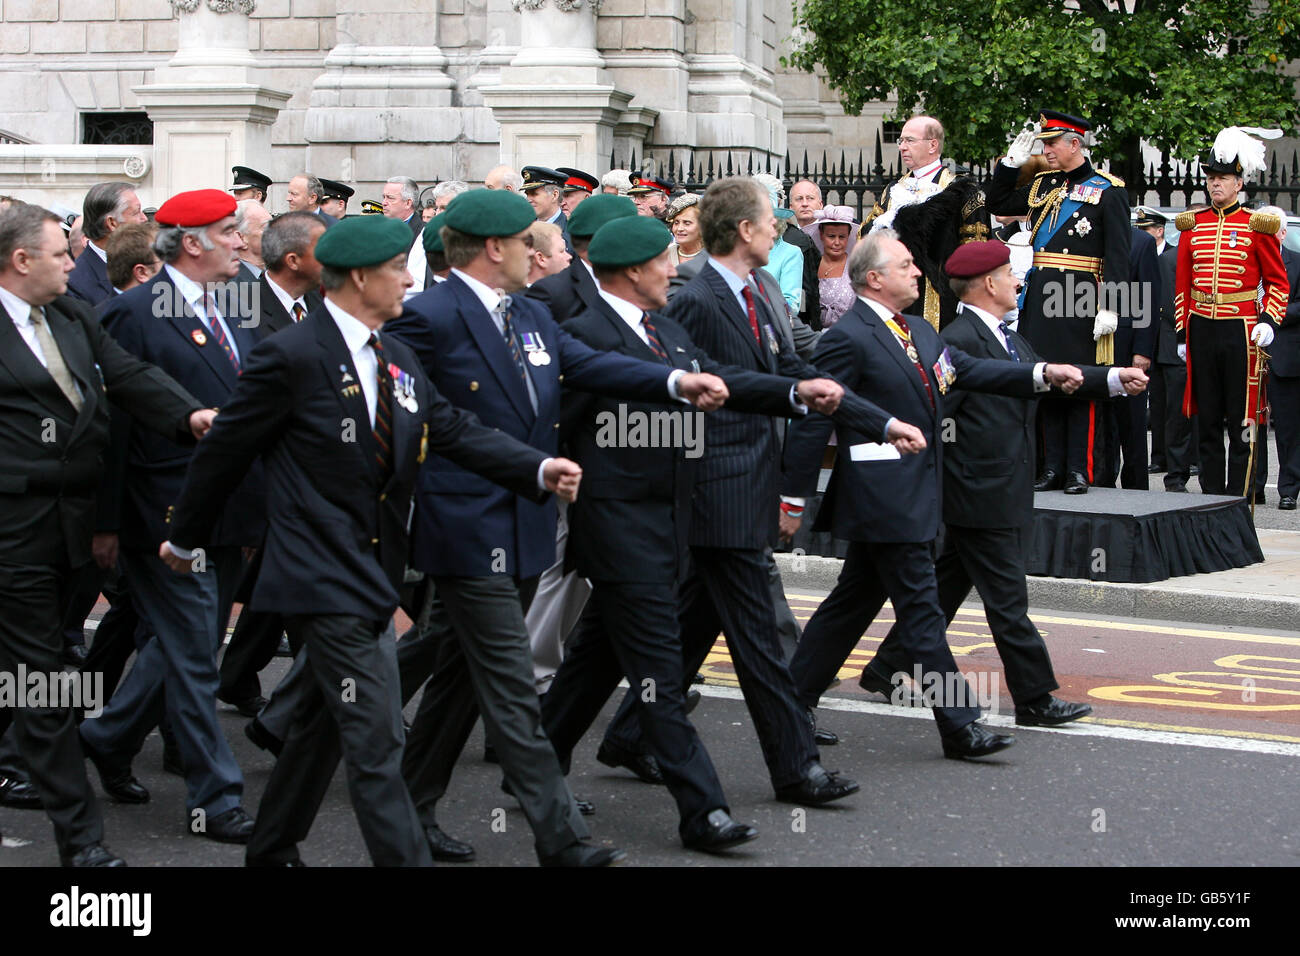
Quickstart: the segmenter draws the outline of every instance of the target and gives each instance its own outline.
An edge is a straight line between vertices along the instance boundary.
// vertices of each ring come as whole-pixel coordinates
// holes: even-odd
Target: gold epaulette
[[[1268,235],[1275,235],[1281,228],[1281,219],[1273,214],[1255,212],[1250,215],[1248,225],[1252,231]]]
[[[1192,210],[1187,210],[1175,216],[1175,222],[1176,228],[1180,231],[1186,231],[1194,228],[1196,217],[1196,212]]]
[[[1096,173],[1110,182],[1113,186],[1120,187],[1125,187],[1125,181],[1107,172],[1095,170]]]

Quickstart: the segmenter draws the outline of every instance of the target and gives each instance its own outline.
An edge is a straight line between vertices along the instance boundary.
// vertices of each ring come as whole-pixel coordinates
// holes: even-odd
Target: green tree
[[[919,110],[936,116],[946,128],[945,153],[976,162],[1004,153],[1008,134],[1046,107],[1090,118],[1098,140],[1095,154],[1126,170],[1138,152],[1138,137],[1187,160],[1205,149],[1223,125],[1278,126],[1288,133],[1300,123],[1295,77],[1285,74],[1286,63],[1300,58],[1300,0],[1263,3],[1241,0],[1130,0],[1126,3],[1079,0],[1076,9],[1040,0],[994,0],[983,4],[932,0],[804,0],[796,6],[796,24],[812,36],[788,58],[792,66],[811,71],[820,65],[848,112],[857,115],[865,103],[896,97],[898,105],[891,118],[901,120]]]

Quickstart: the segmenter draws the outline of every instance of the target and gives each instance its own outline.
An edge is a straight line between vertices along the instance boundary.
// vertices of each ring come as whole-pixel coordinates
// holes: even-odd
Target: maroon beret
[[[970,278],[984,275],[1011,261],[1009,247],[1000,241],[972,241],[962,245],[949,257],[944,266],[945,274],[951,278]]]
[[[155,219],[158,224],[168,226],[193,227],[205,226],[235,214],[237,204],[233,196],[228,192],[216,189],[201,189],[180,193],[170,198],[158,208]]]

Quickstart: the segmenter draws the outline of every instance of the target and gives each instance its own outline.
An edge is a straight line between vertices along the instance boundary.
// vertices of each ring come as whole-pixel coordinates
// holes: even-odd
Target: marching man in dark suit
[[[116,292],[108,277],[106,242],[115,229],[121,225],[147,222],[138,197],[131,184],[120,182],[97,183],[87,192],[83,205],[83,221],[89,255],[80,255],[68,280],[68,294],[94,306],[112,297]]]
[[[681,836],[686,846],[715,852],[755,838],[757,831],[732,820],[712,763],[686,715],[677,592],[687,559],[689,510],[696,462],[703,450],[703,417],[660,403],[630,403],[571,393],[565,400],[566,437],[573,454],[583,465],[590,492],[570,508],[571,535],[567,550],[568,563],[594,584],[592,601],[543,705],[543,719],[562,765],[567,768],[572,750],[624,675],[635,692],[646,743],[679,807]],[[727,378],[729,408],[780,416],[805,413],[803,402],[828,412],[838,404],[839,386],[825,379],[800,382],[718,364],[697,348],[678,324],[652,311],[664,307],[673,267],[667,254],[673,236],[656,218],[634,216],[610,222],[592,238],[590,254],[600,282],[600,304],[569,321],[566,330],[591,346],[683,369],[696,367]],[[619,420],[634,428],[664,420],[669,430],[647,439],[618,434]]]
[[[63,295],[72,264],[57,216],[35,206],[18,206],[0,214],[0,423],[0,461],[0,605],[0,670],[52,674],[61,670],[61,623],[69,587],[90,560],[96,494],[109,434],[108,397],[155,431],[177,442],[191,441],[205,432],[214,413],[161,371],[127,353],[99,326],[85,305]],[[0,733],[13,724],[17,745],[52,823],[61,861],[70,866],[121,866],[123,861],[104,848],[101,813],[88,782],[72,707],[20,707],[0,711]]]
[[[778,800],[809,806],[821,805],[856,793],[858,784],[821,767],[810,713],[799,701],[778,640],[767,550],[776,543],[780,485],[779,429],[785,421],[723,409],[707,419],[689,526],[691,565],[681,587],[680,614],[685,674],[695,674],[710,652],[720,630],[724,633]],[[753,276],[765,263],[776,237],[776,220],[767,190],[750,178],[732,177],[714,181],[699,203],[701,230],[710,257],[704,268],[673,297],[666,311],[712,359],[740,368],[801,379],[825,378],[820,370],[797,357],[788,338],[777,331],[777,315]],[[919,429],[891,417],[879,407],[845,391],[835,419],[883,441],[909,446],[920,441]],[[603,749],[638,755],[645,751],[630,693],[606,734]]]
[[[1029,217],[1034,255],[1022,301],[1018,329],[1038,352],[1055,363],[1113,364],[1113,336],[1118,326],[1111,283],[1126,283],[1130,272],[1130,238],[1129,203],[1122,181],[1094,168],[1084,152],[1085,138],[1092,126],[1086,120],[1053,111],[1042,111],[1039,133],[1027,130],[1018,135],[986,186],[986,206],[993,215]],[[1084,494],[1097,477],[1099,417],[1096,403],[1064,395],[1048,395],[1039,410],[1044,438],[1044,465],[1034,490],[1064,489],[1067,494]],[[1035,139],[1044,142],[1043,153],[1051,168],[1036,175],[1027,187],[1016,188],[1020,167],[1027,163]]]
[[[123,441],[114,443],[113,454],[126,458],[118,530],[122,568],[129,580],[133,603],[153,633],[103,714],[81,724],[83,746],[98,769],[106,792],[123,803],[146,803],[150,794],[130,773],[131,762],[164,713],[175,736],[187,783],[187,808],[191,832],[224,842],[246,843],[254,823],[242,808],[243,777],[216,716],[217,656],[241,570],[241,548],[259,545],[263,533],[264,511],[260,469],[256,470],[203,547],[194,575],[175,576],[157,556],[158,543],[167,537],[166,516],[183,483],[191,451],[148,433],[133,423]],[[228,191],[199,190],[179,194],[163,204],[154,217],[160,228],[154,245],[165,265],[151,282],[118,296],[103,316],[103,326],[125,349],[171,373],[212,408],[223,406],[236,385],[243,363],[255,342],[254,333],[226,315],[210,288],[234,276],[243,244],[236,230],[236,202]]]
[[[1058,688],[1045,642],[1029,618],[1025,566],[1032,518],[1035,451],[1035,402],[1023,398],[956,389],[946,395],[944,410],[951,424],[951,441],[944,446],[942,490],[943,549],[935,565],[939,603],[948,625],[974,585],[984,603],[990,629],[1003,664],[1018,724],[1056,726],[1090,714],[1091,706],[1061,701],[1050,694]],[[945,262],[945,272],[961,303],[955,319],[941,332],[942,341],[973,357],[1036,364],[1039,360],[1030,343],[1001,320],[1014,308],[1020,283],[1011,272],[1009,247],[998,241],[985,241],[963,245]],[[893,696],[897,674],[908,672],[902,621],[896,623],[859,680],[862,687]],[[1147,379],[1141,369],[1087,367],[1080,391],[1100,397],[1140,393]]]
[[[429,865],[428,847],[400,772],[403,738],[392,622],[408,550],[407,517],[416,471],[428,447],[532,499],[549,490],[572,498],[582,472],[572,461],[548,457],[454,409],[433,389],[410,351],[378,330],[401,311],[402,294],[412,281],[405,267],[409,230],[400,220],[360,217],[344,220],[317,243],[327,298],[306,320],[267,339],[251,355],[238,389],[224,405],[211,447],[195,458],[160,555],[176,571],[190,570],[189,550],[209,539],[222,507],[259,454],[267,460],[271,526],[252,607],[284,615],[288,626],[303,642],[312,681],[265,792],[258,827],[247,850],[248,865],[301,865],[296,844],[305,838],[342,754],[354,810],[375,865]]]
[[[973,357],[943,341],[924,319],[900,313],[917,298],[919,270],[894,231],[880,228],[858,242],[847,265],[859,301],[819,341],[816,364],[868,398],[886,403],[922,426],[922,452],[905,458],[874,434],[841,427],[835,468],[814,527],[851,542],[838,584],[809,620],[790,667],[805,706],[815,705],[888,597],[895,608],[904,669],[920,666],[947,758],[984,757],[1014,744],[1013,737],[990,732],[978,724],[979,708],[947,644],[931,548],[940,528],[944,447],[939,438],[947,414],[946,395],[954,387],[1028,398],[1056,383],[1072,391],[1083,382],[1076,367]],[[801,521],[788,508],[803,509],[803,500],[815,492],[823,452],[831,431],[831,421],[815,417],[795,421],[786,448],[788,505],[781,532],[791,537]],[[996,281],[1016,285],[1007,268]]]
[[[402,686],[410,688],[432,670],[407,745],[403,769],[431,840],[441,848],[445,837],[437,830],[434,813],[478,712],[482,713],[488,738],[499,757],[508,784],[528,817],[542,862],[593,864],[609,862],[609,851],[579,843],[587,832],[542,727],[524,616],[541,573],[554,563],[557,519],[554,503],[525,500],[493,487],[444,458],[434,457],[421,470],[414,521],[412,565],[432,577],[427,631],[401,642]],[[706,409],[719,405],[726,388],[716,376],[666,369],[664,364],[597,352],[570,337],[535,300],[519,295],[528,269],[526,235],[535,214],[526,200],[507,191],[476,190],[457,196],[446,210],[442,234],[451,275],[447,281],[411,300],[390,333],[411,347],[434,383],[449,399],[505,433],[553,454],[557,446],[561,386],[647,402],[689,399]]]

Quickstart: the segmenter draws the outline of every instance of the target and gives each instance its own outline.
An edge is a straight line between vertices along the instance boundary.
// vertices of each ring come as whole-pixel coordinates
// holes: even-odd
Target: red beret
[[[994,270],[1010,261],[1009,246],[999,241],[972,241],[959,246],[945,263],[944,270],[949,278],[970,278],[983,275]]]
[[[235,214],[237,204],[233,196],[228,192],[216,189],[202,189],[179,193],[164,202],[155,215],[155,220],[158,224],[168,226],[193,227],[205,226]]]

